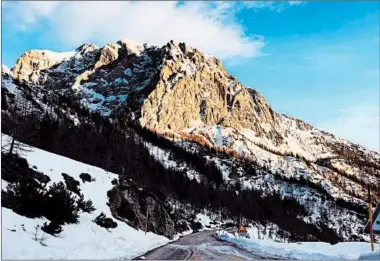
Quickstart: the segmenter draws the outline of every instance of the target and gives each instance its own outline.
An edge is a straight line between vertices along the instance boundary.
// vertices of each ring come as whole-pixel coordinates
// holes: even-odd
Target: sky
[[[316,127],[363,145],[371,150],[380,151],[380,106],[380,67],[379,63],[380,33],[380,1],[322,2],[291,1],[283,2],[262,1],[248,2],[168,2],[117,2],[80,2],[28,1],[26,2],[2,2],[2,64],[12,67],[23,52],[32,49],[47,49],[55,51],[70,51],[84,43],[94,43],[100,46],[123,39],[130,39],[144,43],[161,46],[173,39],[186,42],[202,51],[222,59],[226,69],[245,85],[260,91],[275,110],[303,120]]]

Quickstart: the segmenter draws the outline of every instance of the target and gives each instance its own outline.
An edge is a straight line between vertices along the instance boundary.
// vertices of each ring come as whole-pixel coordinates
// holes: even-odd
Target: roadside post
[[[374,245],[375,241],[374,236],[375,238],[375,234],[380,236],[380,204],[378,204],[374,212],[372,208],[371,195],[370,187],[368,184],[368,221],[365,227],[364,228],[363,232],[370,235],[371,247],[371,251],[373,252],[375,247]]]

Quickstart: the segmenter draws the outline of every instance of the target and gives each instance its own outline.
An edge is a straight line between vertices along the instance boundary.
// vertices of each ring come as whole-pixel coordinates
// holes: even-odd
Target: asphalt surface
[[[235,245],[219,240],[212,235],[216,232],[214,231],[202,231],[180,238],[179,240],[159,248],[155,249],[136,259],[159,260],[243,260],[252,259],[280,259],[280,258],[270,254],[261,252],[258,249],[257,252],[249,252]]]

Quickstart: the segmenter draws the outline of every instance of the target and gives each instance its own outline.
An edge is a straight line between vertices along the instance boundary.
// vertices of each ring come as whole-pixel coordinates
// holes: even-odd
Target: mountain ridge
[[[245,188],[253,188],[264,193],[277,192],[287,198],[298,194],[300,203],[309,206],[302,198],[306,188],[312,188],[315,194],[310,196],[317,206],[309,222],[315,224],[323,220],[339,232],[341,227],[333,217],[324,217],[320,212],[327,207],[320,201],[321,195],[328,195],[331,205],[340,200],[364,210],[367,196],[366,186],[370,184],[375,191],[374,199],[377,203],[380,198],[378,191],[380,178],[380,155],[363,147],[320,130],[301,120],[275,112],[260,93],[243,85],[225,70],[221,61],[183,43],[171,41],[162,47],[149,46],[131,41],[120,41],[100,47],[89,44],[82,45],[72,52],[59,55],[45,51],[29,51],[24,53],[10,73],[2,70],[2,99],[10,108],[18,108],[11,94],[29,98],[31,111],[46,112],[70,119],[77,125],[83,122],[76,109],[70,107],[69,100],[77,101],[84,107],[116,122],[132,122],[149,131],[166,138],[169,142],[189,151],[201,151],[206,147],[217,153],[207,152],[204,158],[215,165],[222,174],[224,182],[240,183]],[[268,170],[262,179],[254,179],[248,176],[240,160]],[[356,214],[348,214],[351,210],[341,205],[339,211],[360,220],[344,237],[358,235],[364,217]],[[164,158],[156,158],[165,165],[174,152],[161,149]],[[56,105],[61,96],[67,97],[65,105]],[[2,108],[2,114],[18,113],[7,108]],[[304,184],[298,187],[290,184],[295,180]],[[188,164],[184,168],[195,172],[194,167]]]

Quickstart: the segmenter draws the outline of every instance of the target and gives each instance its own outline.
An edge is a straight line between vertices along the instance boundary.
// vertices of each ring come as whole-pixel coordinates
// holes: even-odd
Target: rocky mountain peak
[[[39,81],[40,71],[50,68],[55,65],[61,63],[63,60],[68,59],[76,53],[74,51],[70,52],[66,52],[60,53],[47,50],[31,50],[26,52],[17,60],[16,65],[12,68],[12,72],[15,78],[21,81],[25,81],[30,82],[35,84]]]
[[[99,48],[99,47],[94,44],[84,44],[75,49],[75,52],[81,54],[79,55],[84,55],[88,52],[91,52]]]
[[[136,41],[127,39],[124,39],[120,40],[116,43],[118,44],[124,48],[126,49],[127,55],[135,54],[136,55],[140,55],[145,49],[144,45]]]

